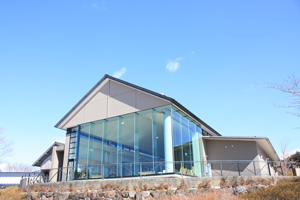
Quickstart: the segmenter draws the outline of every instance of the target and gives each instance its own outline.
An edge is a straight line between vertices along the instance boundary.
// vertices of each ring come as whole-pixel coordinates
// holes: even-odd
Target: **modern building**
[[[55,127],[66,131],[66,141],[64,147],[60,144],[53,144],[33,165],[44,167],[46,159],[51,160],[51,168],[65,167],[63,172],[67,178],[78,179],[104,178],[164,174],[174,174],[178,173],[190,176],[212,176],[216,173],[220,174],[242,172],[254,170],[256,175],[267,173],[272,173],[269,166],[265,167],[259,162],[255,163],[249,161],[264,161],[268,160],[279,161],[279,158],[268,138],[248,137],[224,137],[182,105],[172,98],[110,76],[106,75],[60,120]],[[233,162],[244,159],[245,163],[239,162],[230,168],[229,162]]]

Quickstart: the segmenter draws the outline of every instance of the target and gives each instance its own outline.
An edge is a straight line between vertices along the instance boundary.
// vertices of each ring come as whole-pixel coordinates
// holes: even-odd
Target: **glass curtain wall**
[[[176,109],[173,105],[172,110],[172,127],[174,150],[175,172],[176,173],[184,174],[194,176],[205,176],[203,148],[202,138],[200,124],[196,122],[190,118],[178,109]]]
[[[102,178],[132,176],[154,174],[161,173],[165,170],[165,166],[161,164],[165,159],[164,146],[164,129],[165,125],[164,118],[165,113],[171,113],[171,106],[166,106],[120,116],[103,120],[80,125],[77,128],[78,135],[77,138],[77,147],[75,163],[75,179]]]
[[[173,106],[168,106],[160,107],[98,121],[80,125],[77,128],[77,143],[75,163],[75,179],[103,178],[133,176],[167,173],[182,173],[187,175],[200,176],[204,174],[199,161],[203,161],[203,150],[200,125],[197,124]],[[172,161],[176,161],[175,165]]]

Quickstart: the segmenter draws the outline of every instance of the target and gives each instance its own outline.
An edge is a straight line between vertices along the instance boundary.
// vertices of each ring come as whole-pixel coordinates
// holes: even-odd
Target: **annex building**
[[[88,179],[125,177],[170,174],[181,174],[200,177],[213,176],[217,173],[222,175],[226,174],[245,173],[255,169],[255,175],[261,175],[275,173],[271,166],[264,167],[263,161],[279,161],[279,158],[268,138],[260,137],[224,137],[182,105],[172,98],[110,76],[106,75],[54,126],[67,132],[65,144],[56,142],[50,147],[46,151],[32,166],[38,166],[51,177],[55,174],[52,169],[63,168],[63,175],[68,179]],[[238,164],[230,168],[231,164],[238,160]],[[54,181],[59,178],[55,175]]]

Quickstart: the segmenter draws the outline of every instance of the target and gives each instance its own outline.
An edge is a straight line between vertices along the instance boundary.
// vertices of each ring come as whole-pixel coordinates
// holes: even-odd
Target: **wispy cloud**
[[[121,70],[116,71],[113,73],[113,77],[118,78],[119,78],[124,75],[127,69],[124,67],[120,69]]]
[[[182,57],[180,57],[176,58],[176,59],[172,61],[173,60],[169,60],[166,66],[166,69],[171,72],[173,72],[177,71],[177,70],[180,66],[180,65],[179,61],[183,59]]]
[[[91,6],[97,10],[98,12],[99,10],[99,8],[104,11],[108,11],[108,7],[107,9],[106,4],[103,0],[98,7],[98,4],[96,3],[92,3]]]
[[[93,5],[91,6],[98,10],[98,5],[95,3],[90,4]]]

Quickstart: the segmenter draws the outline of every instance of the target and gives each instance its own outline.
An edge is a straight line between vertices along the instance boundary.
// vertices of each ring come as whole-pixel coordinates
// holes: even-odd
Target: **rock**
[[[132,191],[130,191],[129,193],[128,191],[129,198],[134,199],[136,195],[136,192]]]
[[[53,195],[53,199],[57,199],[59,194],[58,192],[54,192]]]
[[[199,191],[197,190],[190,190],[188,194],[190,196],[195,196],[199,194]]]
[[[91,192],[89,197],[90,197],[91,200],[96,200],[97,198],[97,193],[95,192]]]
[[[72,192],[71,194],[70,192],[68,199],[71,199],[76,196],[76,193]]]
[[[47,192],[46,195],[47,199],[48,198],[53,196],[53,192]]]
[[[152,197],[156,199],[160,199],[164,198],[165,194],[166,196],[166,191],[154,191],[150,193]]]
[[[109,191],[105,192],[105,198],[114,198],[115,196],[115,191]]]
[[[60,200],[64,200],[68,199],[70,193],[68,192],[60,192],[58,195],[58,199]]]
[[[79,199],[78,195],[76,195],[72,197],[72,200],[79,200]]]
[[[100,191],[97,193],[99,197],[104,197],[105,196],[105,192],[101,191]]]
[[[28,194],[27,192],[26,198],[27,200],[31,200],[32,199],[32,195],[30,191]]]
[[[87,197],[83,200],[91,200],[89,199],[91,198]]]
[[[37,200],[38,198],[38,192],[32,192],[31,195],[31,200]]]
[[[160,195],[160,191],[153,191],[149,194],[152,194],[150,195],[156,199],[158,199],[159,195]]]
[[[166,193],[166,195],[170,196],[175,195],[175,191],[173,190],[168,190]]]
[[[124,192],[121,192],[122,197],[124,198],[128,198],[129,195],[128,192],[122,191]]]
[[[175,193],[176,195],[183,194],[184,194],[184,191],[182,190],[176,190]]]
[[[47,200],[47,199],[45,195],[42,195],[41,200]]]
[[[87,193],[86,192],[82,192],[81,194],[80,192],[78,197],[81,199],[85,199],[87,197]]]
[[[243,193],[245,193],[247,190],[248,189],[244,186],[238,186],[234,188],[234,194],[237,195]]]
[[[143,199],[142,196],[142,192],[138,192],[137,194],[136,192],[136,200],[142,200]]]
[[[120,192],[116,192],[115,197],[112,199],[117,200],[122,200],[123,199],[121,193]]]
[[[44,195],[46,195],[45,192],[38,192],[38,193],[37,197],[40,198]]]
[[[150,192],[148,191],[142,191],[142,198],[144,199],[149,197],[150,196]]]

